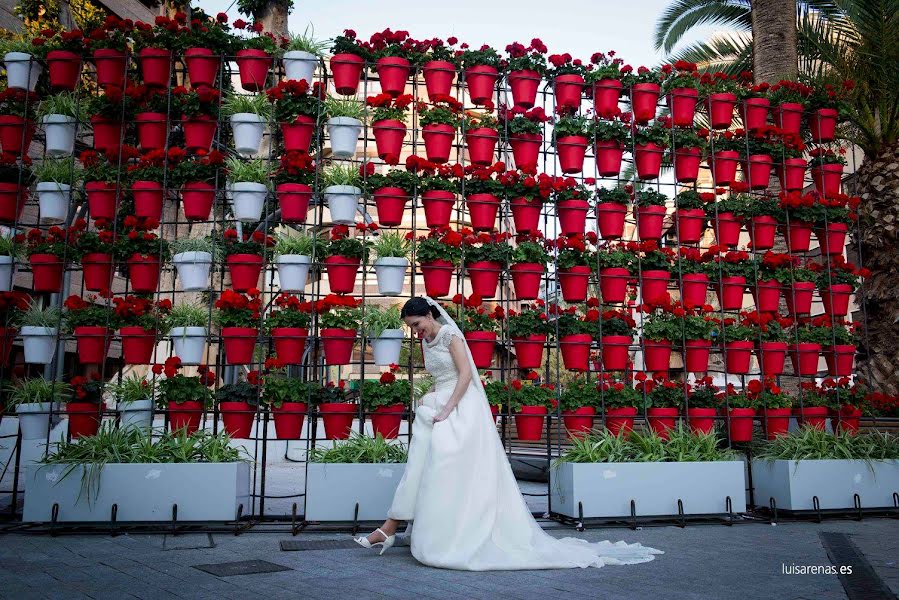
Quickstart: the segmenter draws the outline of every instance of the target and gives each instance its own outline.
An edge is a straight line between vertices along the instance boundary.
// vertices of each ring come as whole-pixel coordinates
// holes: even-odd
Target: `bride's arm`
[[[446,419],[459,402],[470,384],[473,376],[471,370],[464,343],[459,337],[453,335],[449,347],[449,351],[459,375],[451,397],[449,399],[438,415],[434,416],[434,422],[438,422]]]

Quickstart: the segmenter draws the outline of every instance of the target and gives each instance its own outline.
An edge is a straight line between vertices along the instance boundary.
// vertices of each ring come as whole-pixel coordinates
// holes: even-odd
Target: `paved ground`
[[[282,552],[280,540],[348,540],[348,534],[305,533],[293,538],[288,534],[249,532],[240,536],[196,534],[179,535],[63,536],[57,537],[11,534],[0,537],[0,598],[208,598],[212,599],[293,598],[541,598],[684,598],[747,599],[762,598],[826,600],[848,598],[840,578],[833,575],[783,575],[784,566],[834,565],[822,541],[821,532],[846,533],[876,576],[868,581],[858,563],[854,575],[846,579],[848,586],[863,584],[870,592],[877,583],[885,593],[864,598],[890,598],[899,591],[899,520],[871,518],[860,522],[828,520],[821,524],[780,522],[777,526],[755,523],[727,527],[720,525],[690,525],[685,528],[655,527],[634,531],[623,528],[597,529],[578,534],[571,529],[551,528],[555,536],[575,535],[590,540],[612,539],[639,542],[666,551],[653,562],[634,566],[544,571],[471,573],[434,569],[418,565],[407,547],[395,547],[382,556],[361,548]],[[291,569],[280,572],[219,577],[199,570],[194,566],[260,559]]]

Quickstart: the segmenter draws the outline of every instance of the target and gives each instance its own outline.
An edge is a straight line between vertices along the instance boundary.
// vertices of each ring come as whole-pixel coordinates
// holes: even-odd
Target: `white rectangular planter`
[[[615,463],[561,463],[552,469],[550,491],[552,512],[578,519],[578,503],[583,504],[583,518],[631,516],[630,502],[634,500],[637,517],[678,515],[678,499],[682,500],[684,515],[727,513],[726,497],[731,497],[731,510],[735,513],[745,512],[746,506],[744,461],[718,461],[712,462]]]
[[[817,495],[820,509],[851,509],[855,507],[853,494],[859,494],[861,508],[894,507],[893,493],[899,493],[899,460],[865,462],[861,460],[778,460],[772,461],[752,460],[752,477],[754,488],[754,500],[757,506],[769,507],[770,499],[774,497],[776,508],[786,510],[815,510],[813,499]]]
[[[365,463],[349,464],[315,463],[310,462],[307,467],[307,475],[305,519],[309,521],[353,521],[356,502],[359,506],[358,520],[385,520],[396,489],[406,467],[406,463]]]
[[[91,487],[90,500],[82,490],[82,474],[86,473],[84,467],[76,467],[66,478],[62,477],[69,465],[32,465],[27,468],[26,477],[23,522],[50,522],[53,504],[59,504],[58,522],[104,522],[110,520],[112,504],[117,504],[117,522],[172,521],[172,505],[177,504],[177,521],[230,521],[236,518],[239,504],[243,504],[244,515],[250,512],[250,472],[249,463],[235,463],[131,464],[107,464],[101,471],[98,492],[96,486]]]

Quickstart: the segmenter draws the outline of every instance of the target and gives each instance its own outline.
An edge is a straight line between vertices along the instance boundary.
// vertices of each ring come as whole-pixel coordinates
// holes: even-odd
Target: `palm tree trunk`
[[[895,288],[899,274],[899,143],[895,143],[876,153],[867,154],[856,174],[856,193],[863,199],[860,207],[861,225],[861,245],[859,259],[863,266],[871,271],[871,276],[863,282],[858,298],[863,304],[866,331],[861,335],[858,373],[868,380],[874,389],[891,394],[899,394],[899,341],[897,337],[899,318],[899,294]]]
[[[263,23],[266,32],[270,32],[277,38],[283,36],[288,36],[288,11],[286,3],[282,0],[271,0],[265,8],[259,14],[255,15],[258,20]]]
[[[798,74],[797,31],[797,7],[796,0],[751,0],[752,31],[753,39],[753,69],[755,82],[775,83],[782,79],[795,79]]]

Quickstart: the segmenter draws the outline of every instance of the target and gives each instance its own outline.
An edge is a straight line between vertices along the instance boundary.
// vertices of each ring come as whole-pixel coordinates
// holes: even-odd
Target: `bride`
[[[522,497],[501,442],[470,353],[459,328],[435,300],[420,297],[411,299],[402,307],[402,317],[411,330],[423,340],[425,367],[435,380],[435,389],[424,396],[413,421],[407,465],[384,524],[366,537],[354,538],[363,547],[381,547],[381,554],[393,545],[399,521],[413,521],[410,552],[421,563],[436,567],[473,571],[586,567],[599,567],[609,564],[635,564],[652,560],[659,550],[621,541],[592,543],[576,538],[557,539],[544,532],[534,519]]]

